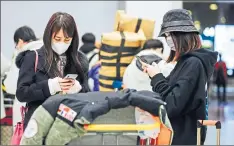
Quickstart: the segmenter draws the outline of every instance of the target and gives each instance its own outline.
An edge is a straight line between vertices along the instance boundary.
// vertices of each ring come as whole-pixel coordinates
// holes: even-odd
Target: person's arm
[[[35,75],[35,69],[34,71],[35,63],[35,59],[36,55],[34,51],[30,52],[28,52],[24,57],[24,59],[21,66],[20,67],[18,80],[17,85],[16,95],[17,99],[21,102],[26,102],[28,103],[34,101],[42,101],[46,99],[50,96],[51,96],[48,84],[48,80],[43,80],[36,83],[35,83],[34,79]]]
[[[152,78],[151,83],[153,90],[161,95],[163,101],[167,103],[166,107],[168,114],[169,118],[175,117],[182,114],[183,110],[185,107],[189,102],[191,95],[192,97],[192,92],[195,88],[196,82],[199,77],[199,72],[201,64],[202,65],[199,60],[195,59],[188,59],[184,64],[184,65],[181,70],[177,81],[174,85],[170,85],[165,77],[160,73],[156,75]]]
[[[225,62],[223,62],[224,69],[224,73],[226,79],[227,77],[227,67]]]

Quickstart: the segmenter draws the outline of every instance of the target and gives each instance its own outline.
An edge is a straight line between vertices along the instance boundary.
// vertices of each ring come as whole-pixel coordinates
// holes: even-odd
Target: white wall
[[[80,37],[86,32],[93,32],[96,36],[99,41],[100,39],[101,33],[106,32],[112,31],[114,23],[115,12],[119,6],[118,1],[57,1],[1,1],[1,50],[7,58],[11,58],[15,45],[14,46],[13,36],[16,29],[21,26],[26,25],[30,26],[35,32],[37,37],[42,37],[45,28],[48,21],[52,14],[58,11],[63,11],[71,14],[75,19],[77,24]]]
[[[6,57],[10,59],[15,46],[13,40],[14,31],[19,27],[23,25],[27,25],[33,28],[37,36],[38,37],[42,37],[46,25],[49,19],[54,12],[61,11],[67,12],[71,14],[75,19],[77,23],[80,37],[86,32],[93,32],[96,36],[99,41],[100,39],[101,33],[106,32],[112,31],[114,22],[115,11],[119,8],[125,9],[127,13],[133,15],[141,17],[150,18],[156,20],[155,29],[155,38],[158,35],[162,21],[163,15],[169,10],[176,8],[182,8],[182,1],[119,1],[121,2],[115,1],[54,1],[1,1],[1,50]],[[164,44],[166,45],[163,39]]]
[[[155,27],[154,36],[156,39],[160,31],[161,26],[164,14],[168,11],[172,9],[179,9],[183,7],[182,1],[126,1],[126,5],[125,7],[128,14],[144,18],[147,18],[155,20]],[[165,54],[163,55],[167,56],[168,55],[170,50],[166,43],[164,38],[157,38],[159,39],[163,41],[165,48]]]

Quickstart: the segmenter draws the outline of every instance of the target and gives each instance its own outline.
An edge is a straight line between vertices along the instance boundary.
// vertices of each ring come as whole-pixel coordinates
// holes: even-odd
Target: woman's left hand
[[[74,80],[74,85],[70,88],[68,89],[70,90],[64,90],[63,93],[66,94],[72,94],[77,93],[81,91],[82,87],[78,81],[76,80]]]
[[[152,64],[152,65],[147,64],[143,65],[144,71],[144,72],[148,73],[148,74],[151,78],[157,74],[161,72],[159,67],[158,64],[157,65],[154,61]]]

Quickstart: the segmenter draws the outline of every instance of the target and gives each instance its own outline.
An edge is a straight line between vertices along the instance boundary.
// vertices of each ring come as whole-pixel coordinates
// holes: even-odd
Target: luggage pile
[[[131,62],[136,54],[140,51],[145,41],[153,37],[155,22],[154,20],[150,20],[134,17],[128,15],[123,11],[119,10],[116,14],[115,20],[114,31],[109,33],[103,33],[102,35],[100,53],[101,69],[100,67],[99,75],[100,91],[112,91],[116,89],[122,89],[121,82],[122,84],[122,78],[126,68]]]
[[[156,129],[161,133],[148,133],[146,139],[142,139],[141,145],[170,145],[174,134],[164,106],[166,103],[161,100],[159,95],[149,91],[138,91],[127,89],[116,92],[93,92],[74,94],[70,94],[64,95],[58,94],[47,100],[35,110],[29,122],[21,141],[21,145],[43,145],[41,144],[50,145],[136,145],[137,141],[138,131],[150,131]],[[135,119],[134,111],[135,107],[139,108],[154,115],[155,122],[150,123],[138,124]]]

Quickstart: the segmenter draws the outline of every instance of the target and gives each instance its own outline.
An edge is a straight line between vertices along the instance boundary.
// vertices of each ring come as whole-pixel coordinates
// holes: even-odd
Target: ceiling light
[[[215,31],[214,27],[208,28],[210,27],[208,27],[204,29],[203,34],[208,37],[214,37],[215,33]]]
[[[226,23],[226,18],[225,17],[221,17],[221,23]]]
[[[218,8],[217,4],[210,4],[209,8],[212,10],[217,10]]]
[[[190,10],[188,10],[189,14],[192,15],[192,11]]]
[[[196,20],[195,22],[194,20],[194,24],[200,24],[200,21]]]
[[[194,20],[194,24],[198,31],[200,31],[201,28],[200,21],[196,20],[195,22]]]
[[[233,75],[233,70],[229,69],[228,71],[227,69],[227,73],[229,76]]]

